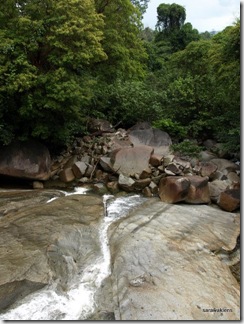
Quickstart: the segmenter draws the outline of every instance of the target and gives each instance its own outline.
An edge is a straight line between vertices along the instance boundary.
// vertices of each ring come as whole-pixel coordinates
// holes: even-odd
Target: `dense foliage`
[[[85,134],[87,117],[97,117],[109,119],[114,124],[119,122],[125,127],[131,126],[138,121],[149,121],[155,126],[167,131],[177,144],[187,138],[195,139],[200,143],[207,138],[214,138],[224,144],[230,152],[238,152],[240,143],[240,20],[236,21],[233,25],[214,35],[208,32],[200,34],[189,22],[185,23],[186,13],[184,8],[176,4],[160,4],[158,8],[158,22],[154,30],[148,28],[144,29],[141,21],[149,0],[7,0],[0,2],[0,143],[7,145],[14,139],[36,138],[52,146],[63,145],[69,142],[73,136]]]
[[[35,137],[48,140],[63,141],[77,128],[76,121],[81,114],[81,107],[91,96],[89,83],[91,79],[87,72],[87,66],[106,59],[106,55],[101,45],[104,23],[101,15],[97,13],[91,0],[57,0],[53,1],[47,0],[40,1],[34,0],[17,1],[7,0],[0,4],[0,58],[1,63],[0,70],[0,103],[1,125],[4,132],[1,139],[7,142],[18,135],[22,138]]]

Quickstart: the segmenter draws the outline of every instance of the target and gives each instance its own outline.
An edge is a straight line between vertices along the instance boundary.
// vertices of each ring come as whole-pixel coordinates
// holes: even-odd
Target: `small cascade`
[[[100,287],[104,279],[110,275],[110,251],[109,242],[107,234],[109,225],[119,218],[126,216],[130,210],[142,204],[147,199],[137,195],[133,195],[116,198],[111,195],[104,195],[103,199],[104,205],[104,216],[100,223],[99,234],[102,254],[100,255],[95,264],[92,264],[83,270],[81,274],[73,278],[73,283],[67,292],[61,292],[57,290],[55,282],[50,285],[27,296],[17,303],[8,311],[0,315],[0,320],[85,320],[95,310],[95,303],[94,299],[97,291]],[[75,192],[69,193],[65,193],[65,195],[78,194],[86,194],[89,189],[76,188]],[[52,198],[46,203],[48,203],[58,198]]]

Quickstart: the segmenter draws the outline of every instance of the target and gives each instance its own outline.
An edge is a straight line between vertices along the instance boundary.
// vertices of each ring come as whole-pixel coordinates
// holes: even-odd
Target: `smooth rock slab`
[[[240,289],[228,266],[220,260],[218,256],[212,252],[219,249],[232,250],[235,246],[240,227],[238,216],[209,206],[173,205],[161,202],[153,198],[125,218],[112,225],[110,229],[110,242],[112,253],[112,274],[111,278],[113,290],[113,298],[116,320],[240,320]],[[223,308],[232,310],[228,312],[205,312],[204,309]]]
[[[55,280],[58,285],[58,289],[66,290],[75,275],[86,266],[92,264],[101,253],[98,230],[98,222],[103,213],[103,205],[102,198],[88,195],[73,195],[68,197],[63,197],[47,204],[38,203],[30,205],[26,202],[25,207],[18,205],[0,218],[0,310],[5,309],[17,300],[22,298],[31,292],[37,290]],[[36,190],[34,194],[36,197]]]

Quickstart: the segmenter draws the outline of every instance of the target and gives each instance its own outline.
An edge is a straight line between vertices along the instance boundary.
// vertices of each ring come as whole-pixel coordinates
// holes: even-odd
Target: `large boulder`
[[[154,152],[155,154],[159,154],[163,156],[168,154],[170,150],[169,148],[172,143],[172,141],[169,135],[165,132],[158,129],[146,128],[148,129],[138,129],[129,131],[129,139],[133,144],[134,146],[138,146],[145,145],[150,146],[154,148]]]
[[[234,211],[239,208],[240,208],[240,189],[228,189],[222,192],[221,192],[218,198],[217,203],[222,209],[230,212]]]
[[[182,202],[184,201],[191,204],[202,204],[210,202],[210,194],[208,184],[208,177],[192,176],[168,176],[160,180],[159,187],[159,196],[163,202],[172,203]]]
[[[0,161],[0,175],[15,177],[26,179],[41,180],[45,180],[49,179],[50,175],[51,160],[49,150],[45,146],[38,142],[29,140],[31,141],[22,142],[18,141],[13,143],[8,146],[1,148]]]
[[[228,188],[229,184],[226,180],[220,181],[222,180],[215,180],[213,181],[208,183],[209,188],[210,196],[212,202],[216,203],[221,193],[222,192],[226,190]]]
[[[237,237],[240,231],[239,216],[205,205],[199,205],[195,206],[179,204],[175,205],[164,203],[155,198],[151,198],[150,200],[124,218],[111,225],[110,230],[110,237],[112,269],[111,283],[112,287],[115,319],[121,321],[149,321],[156,320],[160,321],[177,320],[240,320],[240,286],[230,271],[229,266],[221,260],[215,251],[224,250],[228,257],[230,251],[235,248]]]
[[[111,155],[111,162],[114,172],[117,172],[118,174],[122,174],[129,177],[129,176],[133,176],[136,174],[140,174],[144,171],[142,170],[148,169],[151,155],[153,152],[153,148],[148,146],[140,146],[138,147],[124,148],[117,150],[114,151]]]
[[[211,201],[210,196],[210,194],[208,184],[208,177],[192,176],[188,176],[189,182],[190,180],[190,185],[187,196],[185,200],[186,203],[197,204],[207,204]]]
[[[217,165],[212,162],[201,162],[200,165],[201,168],[200,173],[202,177],[206,177],[204,176],[210,177],[214,174],[217,169]]]
[[[8,210],[3,210],[4,217],[0,218],[0,270],[1,274],[0,279],[0,310],[5,309],[17,300],[22,298],[31,292],[37,290],[55,280],[60,290],[66,290],[75,274],[86,266],[94,263],[96,259],[101,252],[98,231],[98,221],[103,214],[103,205],[102,198],[88,195],[74,195],[57,199],[47,204],[46,203],[50,194],[43,196],[41,200],[37,200],[38,192],[27,192],[23,207],[16,199],[16,205],[5,204]],[[16,191],[14,197],[18,197]]]
[[[160,181],[159,188],[159,196],[163,202],[171,203],[175,203],[183,201],[186,199],[190,186],[190,180],[185,177],[169,176],[164,178],[163,177]]]
[[[239,166],[235,163],[226,159],[218,158],[214,159],[212,159],[211,162],[217,166],[219,172],[220,171],[225,171],[230,172],[234,171],[239,170]]]

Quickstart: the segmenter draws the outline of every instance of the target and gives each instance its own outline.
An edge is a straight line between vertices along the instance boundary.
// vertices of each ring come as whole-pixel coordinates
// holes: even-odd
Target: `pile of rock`
[[[9,152],[8,159],[0,170],[0,174],[16,175],[35,180],[33,184],[33,189],[80,186],[87,184],[92,184],[94,189],[101,193],[109,192],[114,194],[122,190],[128,192],[139,192],[148,197],[159,196],[161,200],[170,203],[184,202],[194,204],[202,203],[207,204],[211,202],[216,203],[224,210],[233,211],[240,207],[240,186],[239,165],[231,161],[222,158],[209,150],[202,151],[199,158],[186,158],[172,154],[170,147],[172,142],[168,134],[158,129],[153,129],[146,123],[138,124],[127,131],[123,129],[113,130],[108,122],[99,121],[100,128],[92,127],[95,132],[88,136],[77,138],[71,146],[50,163],[50,158],[45,149],[43,159],[29,159],[28,152],[24,146],[18,147],[18,155],[14,155],[13,171],[10,170],[11,163],[7,162],[12,159]],[[43,152],[43,146],[40,146],[40,151]],[[38,153],[37,144],[34,149]],[[27,173],[26,165],[29,165]]]
[[[200,158],[185,159],[175,155],[170,152],[171,139],[167,133],[150,128],[144,129],[139,128],[126,131],[121,129],[113,133],[104,133],[98,137],[85,136],[81,139],[77,139],[72,150],[68,151],[52,165],[52,179],[64,183],[74,185],[82,185],[86,183],[92,183],[95,190],[103,193],[108,191],[114,194],[121,190],[128,192],[140,192],[149,198],[158,194],[162,201],[170,203],[184,202],[194,204],[203,203],[207,204],[211,202],[216,203],[224,210],[233,211],[240,207],[240,188],[239,166],[235,163],[219,157],[208,151],[203,152]]]

